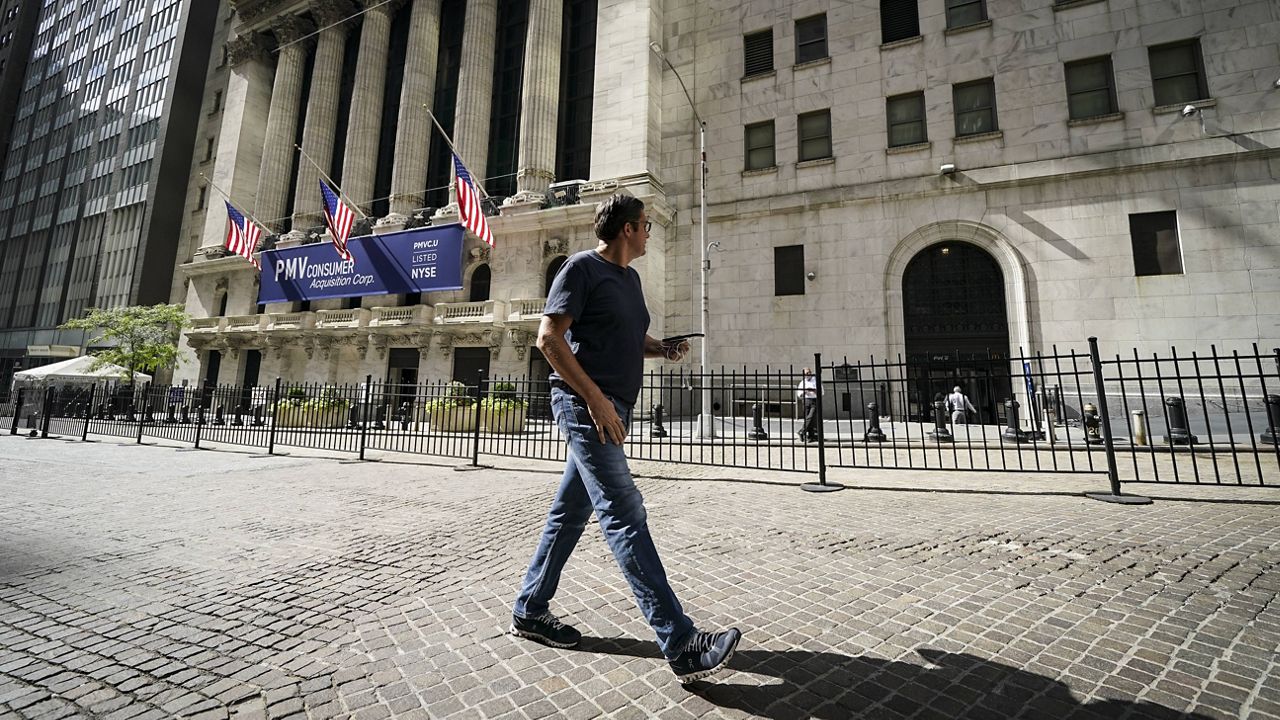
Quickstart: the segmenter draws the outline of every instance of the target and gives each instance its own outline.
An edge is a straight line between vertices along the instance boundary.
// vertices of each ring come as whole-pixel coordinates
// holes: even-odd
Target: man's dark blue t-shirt
[[[645,338],[650,321],[638,273],[630,267],[624,268],[607,261],[594,250],[574,254],[566,261],[553,281],[544,310],[545,315],[569,315],[573,321],[565,337],[579,364],[604,393],[630,406],[635,404],[642,382]],[[552,371],[551,380],[563,380],[558,373]]]

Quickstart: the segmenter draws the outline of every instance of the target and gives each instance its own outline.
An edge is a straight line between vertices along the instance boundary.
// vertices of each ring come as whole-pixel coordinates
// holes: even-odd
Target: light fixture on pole
[[[694,101],[683,80],[657,42],[651,42],[649,46],[652,51],[676,77],[687,99],[699,129],[699,182],[700,188],[699,215],[701,258],[701,348],[700,362],[703,375],[701,406],[699,425],[699,436],[705,438],[714,437],[712,418],[709,355],[708,320],[708,275],[710,268],[708,253],[712,247],[719,247],[719,241],[707,242],[706,231],[706,191],[707,171],[705,137],[706,124],[697,111]]]

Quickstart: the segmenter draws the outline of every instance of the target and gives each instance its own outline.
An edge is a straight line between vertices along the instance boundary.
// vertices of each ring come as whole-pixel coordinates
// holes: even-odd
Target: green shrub
[[[450,409],[460,407],[471,407],[474,403],[474,399],[468,395],[469,389],[466,384],[459,381],[452,381],[446,386],[444,395],[428,401],[423,404],[423,410],[428,413],[438,410]]]

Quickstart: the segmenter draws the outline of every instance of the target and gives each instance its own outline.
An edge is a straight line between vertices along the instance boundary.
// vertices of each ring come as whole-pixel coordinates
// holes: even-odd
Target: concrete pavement
[[[1280,552],[1280,490],[1259,488],[1125,487],[1158,497],[1151,506],[1116,506],[1083,499],[1080,491],[1105,489],[1104,478],[965,473],[833,472],[832,479],[857,487],[818,496],[795,488],[813,476],[638,463],[653,531],[673,583],[691,615],[706,628],[736,623],[746,636],[728,670],[688,690],[673,681],[596,527],[590,527],[569,565],[553,608],[587,635],[579,650],[554,650],[504,636],[510,606],[559,474],[552,464],[509,460],[503,468],[456,473],[450,464],[341,464],[331,459],[180,450],[170,447],[0,437],[0,441],[0,717],[200,718],[655,717],[1093,718],[1280,717]]]

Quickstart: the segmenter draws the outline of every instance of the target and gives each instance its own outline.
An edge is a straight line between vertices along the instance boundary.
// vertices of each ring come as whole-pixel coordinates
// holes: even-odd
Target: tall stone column
[[[328,174],[332,162],[340,84],[344,57],[346,36],[351,22],[339,22],[355,13],[354,8],[343,0],[317,0],[312,7],[312,13],[320,27],[328,28],[319,33],[311,77],[301,148],[307,157],[299,157],[293,214],[293,228],[295,232],[321,223],[321,203],[319,187],[320,168]]]
[[[528,27],[523,70],[517,180],[517,194],[505,204],[541,204],[555,173],[563,0],[530,0]]]
[[[398,3],[384,3],[380,0],[364,0],[367,10],[364,15],[346,140],[342,184],[347,197],[366,213],[370,212],[374,191],[374,181],[377,163],[383,105],[388,47],[391,19]]]
[[[497,15],[497,0],[468,0],[466,9],[453,135],[453,142],[473,179],[482,186],[487,169],[489,134],[490,130]],[[437,216],[457,215],[456,196],[451,194],[450,204],[438,212]]]
[[[399,110],[392,180],[391,214],[401,223],[407,220],[409,214],[423,205],[431,139],[436,131],[423,105],[431,106],[433,100],[440,27],[440,0],[415,0],[411,12],[409,42],[405,63]]]
[[[261,213],[257,200],[259,176],[271,102],[273,74],[266,42],[259,33],[246,33],[233,38],[226,43],[231,70],[228,80],[211,181],[230,194],[233,202],[256,217]],[[207,211],[201,238],[201,251],[207,254],[221,254],[226,233],[225,213]],[[209,206],[219,205],[215,199]]]
[[[287,224],[288,218],[284,217],[289,186],[288,175],[291,170],[306,52],[305,41],[299,43],[299,39],[313,30],[311,24],[296,16],[283,16],[270,25],[280,47],[271,97],[258,184],[257,217],[273,231],[280,232]]]

